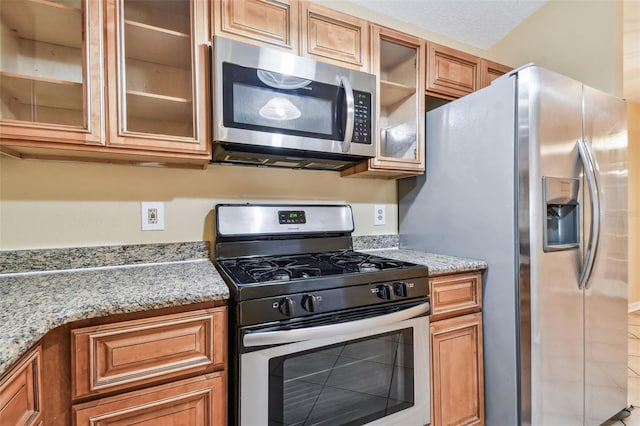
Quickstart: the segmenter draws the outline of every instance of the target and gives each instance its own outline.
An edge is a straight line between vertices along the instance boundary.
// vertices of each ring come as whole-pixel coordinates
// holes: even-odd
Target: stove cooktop
[[[254,257],[220,260],[219,264],[227,271],[230,278],[239,286],[260,283],[273,283],[313,279],[318,277],[337,276],[360,273],[373,273],[381,271],[400,270],[419,266],[411,263],[389,259],[365,253],[357,252],[350,250],[343,250],[333,252],[278,256],[270,256]]]

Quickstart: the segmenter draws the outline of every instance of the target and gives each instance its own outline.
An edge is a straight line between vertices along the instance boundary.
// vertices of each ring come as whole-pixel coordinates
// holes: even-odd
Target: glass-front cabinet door
[[[23,141],[17,144],[29,144],[33,141],[99,144],[103,143],[101,68],[101,0],[1,0],[0,8],[0,138]]]
[[[109,88],[109,104],[108,145],[113,146],[190,153],[201,153],[209,151],[208,131],[206,124],[208,109],[205,101],[207,84],[206,61],[209,37],[207,23],[208,2],[196,0],[107,0],[107,77]]]
[[[369,161],[342,172],[342,176],[360,176],[394,178],[399,178],[425,173],[424,124],[424,102],[425,42],[421,39],[380,26],[372,25],[372,71],[379,76],[377,107],[378,116],[377,155]]]

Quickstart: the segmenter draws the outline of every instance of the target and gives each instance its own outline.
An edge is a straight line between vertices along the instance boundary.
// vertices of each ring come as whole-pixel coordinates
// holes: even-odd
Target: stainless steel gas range
[[[429,299],[426,267],[385,258],[352,250],[353,214],[349,205],[274,205],[225,204],[216,206],[216,267],[230,288],[229,371],[230,424],[243,425],[340,425],[385,424],[422,425],[430,423],[429,368]]]

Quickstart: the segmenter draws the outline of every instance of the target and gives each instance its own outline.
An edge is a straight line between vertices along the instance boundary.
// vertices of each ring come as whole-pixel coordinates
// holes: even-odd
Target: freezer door
[[[577,208],[582,209],[581,165],[576,142],[582,137],[582,83],[537,67],[524,69],[519,75],[518,127],[519,131],[519,203],[520,231],[521,395],[521,423],[527,425],[582,425],[584,414],[584,378],[583,293],[579,287],[578,278],[582,257],[579,245],[563,245],[561,250],[544,250],[544,236],[547,231],[548,203],[565,203],[570,197],[555,195],[545,198],[543,181],[571,187],[572,182],[578,182]]]
[[[595,165],[595,176],[599,184],[599,193],[592,195],[585,190],[586,205],[591,205],[592,199],[597,210],[593,216],[586,210],[587,220],[594,219],[600,221],[600,232],[592,236],[587,225],[585,239],[593,241],[593,266],[586,282],[585,305],[585,337],[586,341],[585,364],[585,425],[598,425],[627,406],[627,247],[627,160],[626,107],[625,102],[597,90],[584,87],[584,124],[585,142],[591,149]]]

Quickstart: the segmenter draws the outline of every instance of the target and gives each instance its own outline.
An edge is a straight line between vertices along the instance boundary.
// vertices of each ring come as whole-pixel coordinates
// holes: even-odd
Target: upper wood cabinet
[[[0,67],[0,148],[3,153],[21,158],[91,159],[128,162],[177,163],[203,166],[210,157],[208,81],[209,2],[188,0],[4,0],[0,12],[2,43]]]
[[[42,380],[41,347],[39,345],[12,369],[6,375],[4,379],[0,380],[0,425],[34,425],[40,420],[42,412]]]
[[[298,0],[292,0],[213,0],[212,19],[215,34],[244,41],[249,41],[274,47],[278,47],[296,54],[299,52],[299,42],[298,23],[300,11]]]
[[[480,58],[460,51],[430,42],[427,42],[427,53],[426,92],[430,95],[440,96],[452,99],[458,98],[473,92],[479,88],[479,80]]]
[[[209,151],[208,108],[207,98],[208,78],[207,66],[208,14],[207,1],[174,0],[157,1],[145,0],[105,0],[107,4],[106,11],[107,44],[106,42],[109,119],[108,146],[156,150],[192,152],[205,152]]]
[[[103,144],[103,120],[101,52],[101,0],[2,0],[0,15],[0,137],[20,140],[27,144],[32,141],[62,142],[76,144]]]
[[[318,60],[364,71],[369,70],[369,23],[365,20],[329,9],[307,1],[302,1],[301,29],[301,54]]]
[[[372,25],[372,50],[371,71],[379,76],[377,95],[377,126],[378,132],[376,136],[377,150],[376,157],[368,161],[357,165],[342,172],[343,176],[394,178],[410,176],[423,173],[425,169],[424,135],[424,84],[425,42],[418,38],[376,25]]]
[[[480,66],[480,87],[486,87],[490,85],[492,81],[501,76],[507,73],[512,70],[512,68],[501,64],[484,59],[481,59]]]

